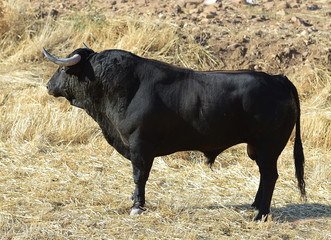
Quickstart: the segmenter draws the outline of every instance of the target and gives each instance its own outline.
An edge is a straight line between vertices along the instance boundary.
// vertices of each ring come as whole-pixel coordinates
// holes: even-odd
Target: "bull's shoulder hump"
[[[177,66],[172,64],[157,60],[153,59],[145,58],[143,58],[146,62],[154,66],[155,67],[166,69],[170,71],[187,72],[194,72],[194,70],[187,68],[179,66]]]
[[[104,50],[98,53],[97,52],[97,56],[112,57],[130,58],[135,58],[140,59],[142,58],[130,52],[124,50],[116,49],[107,49],[109,50]]]

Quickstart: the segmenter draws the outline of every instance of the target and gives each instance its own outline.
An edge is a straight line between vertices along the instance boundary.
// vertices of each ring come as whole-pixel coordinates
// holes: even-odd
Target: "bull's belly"
[[[157,143],[156,152],[157,156],[167,155],[175,152],[182,151],[197,151],[206,152],[217,151],[221,151],[232,146],[242,143],[249,141],[245,135],[246,134],[238,134],[237,131],[230,133],[228,131],[216,132],[212,134],[203,134],[195,132],[195,133],[190,132],[190,133],[179,131],[168,135]]]

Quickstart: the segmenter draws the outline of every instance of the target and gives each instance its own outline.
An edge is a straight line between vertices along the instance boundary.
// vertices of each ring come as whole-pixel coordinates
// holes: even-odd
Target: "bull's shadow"
[[[283,222],[287,221],[288,222],[294,222],[300,220],[308,219],[323,218],[331,218],[331,206],[329,205],[314,203],[296,204],[290,203],[283,207],[275,208],[271,207],[271,213],[275,221]],[[225,205],[226,207],[233,208],[240,210],[252,210],[252,207],[248,204],[241,205]],[[211,206],[209,207],[215,208],[215,206]]]

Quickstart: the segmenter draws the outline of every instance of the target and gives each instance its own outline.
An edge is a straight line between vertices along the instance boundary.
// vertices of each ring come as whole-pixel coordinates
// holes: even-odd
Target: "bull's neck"
[[[100,127],[105,138],[109,144],[117,150],[120,154],[129,159],[130,159],[130,155],[129,150],[128,143],[123,140],[119,131],[116,127],[116,125],[115,120],[110,118],[109,115],[106,111],[102,111],[101,109],[106,109],[106,106],[103,106],[91,104],[87,107],[83,109],[97,122]]]

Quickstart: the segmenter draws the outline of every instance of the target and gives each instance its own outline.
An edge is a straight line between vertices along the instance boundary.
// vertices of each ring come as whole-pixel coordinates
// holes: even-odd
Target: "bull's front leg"
[[[135,189],[133,194],[132,199],[134,203],[131,209],[130,215],[135,215],[139,214],[144,211],[145,201],[145,188],[153,162],[153,158],[150,153],[150,148],[145,145],[147,144],[140,141],[135,140],[134,143],[136,143],[131,149],[131,159],[133,170],[133,177],[135,185]]]
[[[139,214],[145,210],[144,208],[145,204],[145,188],[146,184],[152,164],[151,163],[147,165],[145,164],[141,165],[141,163],[132,163],[133,169],[133,177],[135,185],[135,189],[133,194],[132,199],[134,202],[133,207],[132,205],[130,215],[135,215]]]

